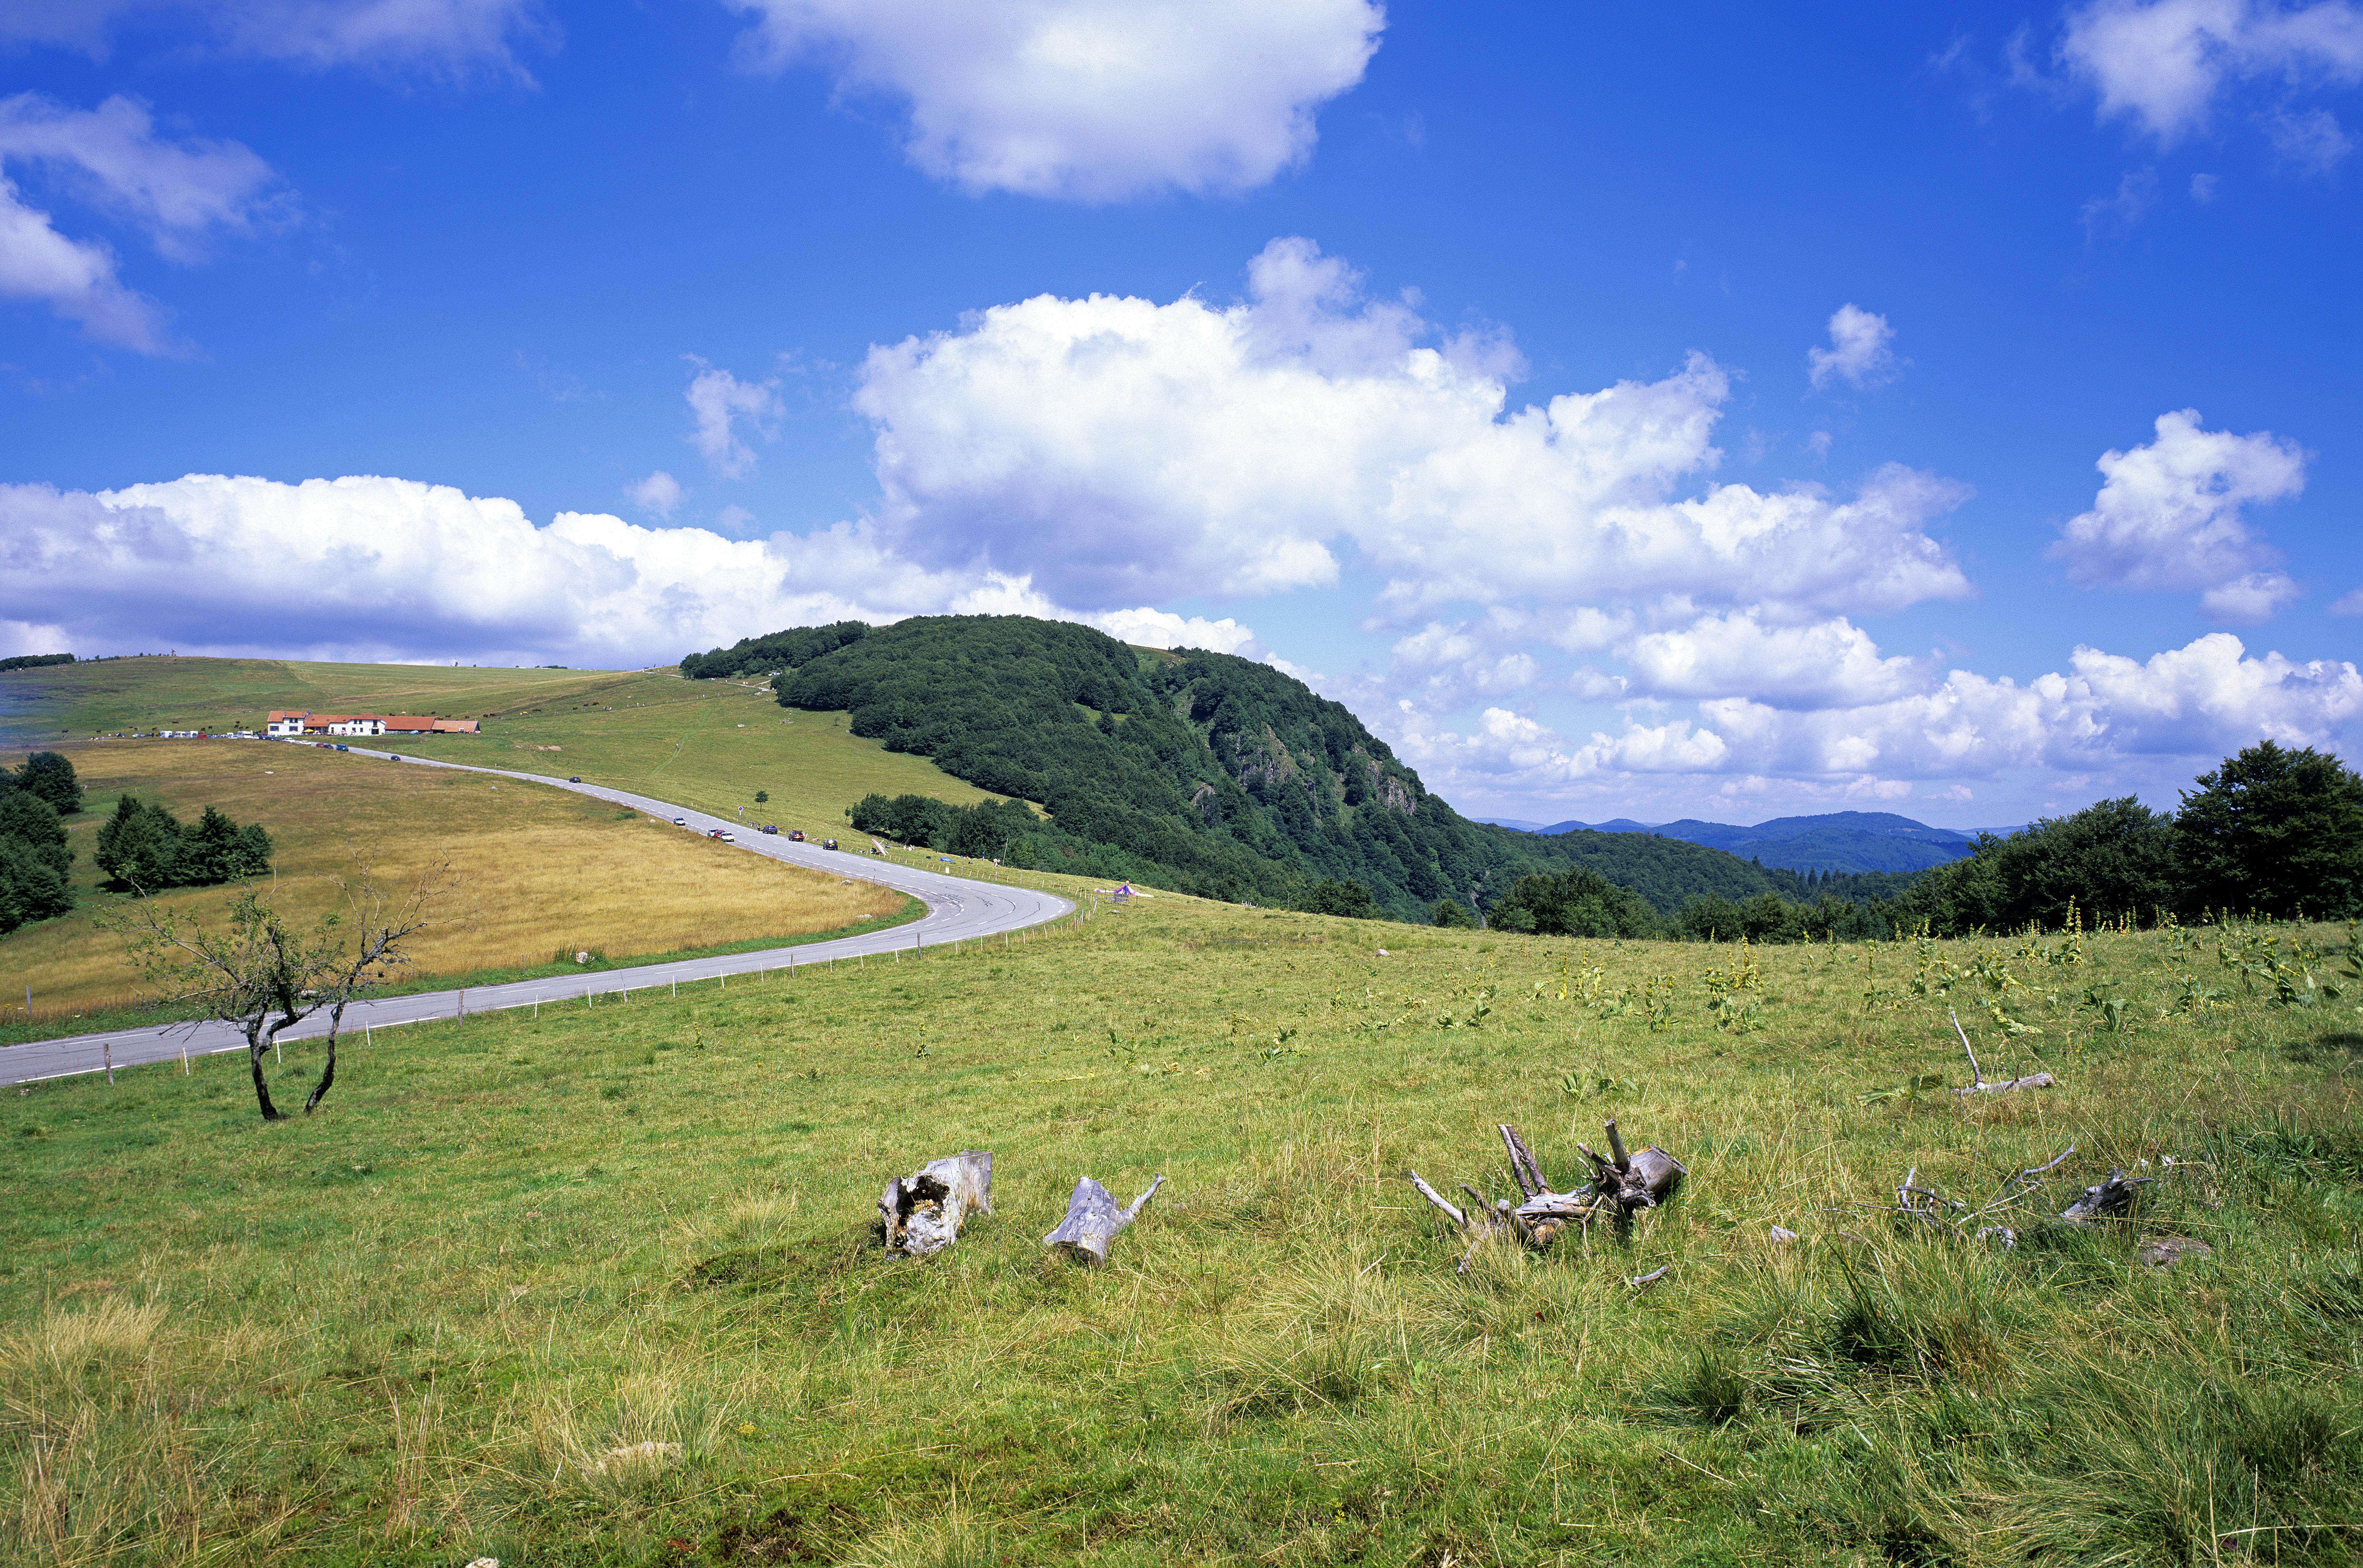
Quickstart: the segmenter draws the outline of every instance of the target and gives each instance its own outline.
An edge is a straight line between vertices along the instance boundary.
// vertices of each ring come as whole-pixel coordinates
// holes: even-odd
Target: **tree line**
[[[2138,925],[2228,916],[2337,920],[2363,917],[2363,781],[2336,756],[2266,740],[2198,776],[2174,813],[2153,810],[2131,796],[2107,800],[2006,836],[1981,834],[1970,856],[1908,877],[1892,896],[1792,898],[1769,892],[1741,900],[1713,894],[1689,898],[1670,918],[1659,919],[1627,891],[1581,869],[1521,879],[1486,915],[1496,929],[1575,936],[1645,936],[1769,942],[1880,938],[1921,931],[1946,938],[2105,920]],[[1456,924],[1457,908],[1434,911],[1436,924]]]
[[[115,814],[98,828],[94,862],[117,883],[141,892],[219,884],[270,872],[273,843],[260,823],[240,825],[213,806],[206,806],[198,821],[183,824],[161,804],[143,802],[128,794],[119,798]]]

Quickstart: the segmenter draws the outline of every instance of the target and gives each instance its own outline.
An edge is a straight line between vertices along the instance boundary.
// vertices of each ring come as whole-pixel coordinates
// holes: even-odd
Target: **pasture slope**
[[[1425,931],[1162,898],[990,951],[574,1009],[423,1024],[348,1056],[323,1115],[266,1129],[235,1062],[39,1084],[0,1118],[0,1558],[50,1563],[2340,1563],[2363,1553],[2363,1155],[2353,998],[2285,1006],[2348,933],[2279,927],[1752,951]],[[1402,1173],[1508,1192],[1496,1122],[1519,1125],[1559,1186],[1607,1115],[1688,1162],[1691,1178],[1669,1207],[1541,1257],[1481,1248],[1467,1273]],[[867,1240],[884,1177],[967,1146],[994,1151],[996,1208],[933,1261],[887,1262]],[[1086,1173],[1127,1198],[1162,1171],[1169,1184],[1095,1274],[1048,1258],[1039,1243]],[[1979,1206],[2072,1145],[1998,1245],[1892,1213],[1905,1182]],[[2133,1218],[2085,1231],[2038,1222],[2113,1166],[2148,1181]],[[1962,1096],[1957,1009],[1990,1077],[2043,1067],[2057,1088]],[[2206,1244],[2171,1267],[2140,1261],[2168,1236]]]
[[[0,941],[0,995],[18,1001],[0,1016],[0,1043],[128,1022],[144,1016],[116,942],[95,936],[89,923],[114,905],[90,853],[97,827],[123,792],[160,800],[187,819],[212,803],[272,831],[287,906],[306,918],[325,908],[355,849],[375,855],[387,880],[403,880],[446,853],[466,873],[463,917],[421,943],[414,985],[481,985],[571,968],[557,954],[591,951],[594,971],[622,962],[750,948],[917,916],[869,884],[820,882],[563,794],[422,769],[401,771],[328,751],[239,742],[143,741],[94,738],[139,729],[258,727],[271,707],[418,711],[485,719],[487,734],[402,743],[410,753],[639,790],[737,822],[743,817],[840,834],[850,805],[871,792],[926,793],[962,805],[985,796],[924,762],[851,736],[833,716],[784,716],[764,693],[660,674],[305,663],[276,661],[150,658],[44,668],[0,674],[0,739],[13,752],[52,748],[72,758],[89,791],[83,814],[70,818],[80,907]],[[232,895],[218,888],[178,891],[165,902],[197,912],[219,908]]]
[[[842,829],[849,806],[869,793],[920,793],[965,806],[989,797],[926,762],[849,734],[839,714],[802,715],[779,708],[767,688],[728,681],[688,682],[674,672],[514,670],[250,660],[139,658],[37,669],[0,674],[0,745],[28,751],[117,730],[260,726],[271,708],[415,713],[483,720],[480,735],[389,739],[392,749],[415,755],[590,781],[640,791],[723,816],[793,828]],[[771,798],[760,807],[752,797],[760,789]]]

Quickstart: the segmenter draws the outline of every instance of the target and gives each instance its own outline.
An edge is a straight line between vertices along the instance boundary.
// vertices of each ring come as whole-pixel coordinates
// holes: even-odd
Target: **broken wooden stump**
[[[2121,1169],[2113,1169],[2106,1179],[2085,1188],[2075,1202],[2058,1216],[2063,1221],[2079,1226],[2089,1226],[2096,1219],[2118,1217],[2129,1210],[2139,1188],[2151,1184],[2152,1178],[2126,1178]]]
[[[963,1151],[959,1155],[933,1160],[911,1176],[891,1178],[880,1201],[879,1230],[886,1251],[916,1256],[929,1255],[952,1243],[971,1212],[992,1214],[991,1183],[993,1156],[989,1151]]]
[[[1045,1246],[1074,1261],[1093,1266],[1104,1264],[1115,1236],[1130,1225],[1166,1179],[1160,1173],[1129,1207],[1119,1207],[1105,1188],[1088,1176],[1080,1180],[1071,1195],[1065,1218],[1045,1240]]]
[[[1477,1243],[1490,1236],[1509,1235],[1534,1250],[1548,1248],[1573,1223],[1581,1231],[1595,1218],[1609,1218],[1623,1227],[1634,1214],[1669,1200],[1688,1171],[1678,1160],[1653,1145],[1627,1153],[1614,1118],[1603,1124],[1612,1152],[1606,1157],[1580,1143],[1578,1147],[1592,1166],[1592,1180],[1565,1194],[1551,1192],[1535,1156],[1513,1126],[1498,1126],[1523,1202],[1513,1205],[1506,1199],[1489,1200],[1464,1182],[1460,1188],[1473,1202],[1467,1211],[1446,1199],[1415,1172],[1406,1173],[1415,1189],[1472,1243],[1456,1271],[1465,1273]]]

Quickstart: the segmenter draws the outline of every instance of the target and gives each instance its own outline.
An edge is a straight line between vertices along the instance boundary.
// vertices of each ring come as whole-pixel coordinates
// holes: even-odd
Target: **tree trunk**
[[[305,1103],[304,1113],[307,1116],[313,1112],[332,1085],[336,1069],[336,1050],[344,1005],[340,1003],[333,1012],[325,1042],[326,1059],[322,1074]]]
[[[261,1060],[276,1034],[267,1037],[263,1034],[261,1019],[247,1029],[250,1047],[250,1064],[252,1082],[258,1099],[261,1115],[267,1122],[284,1119],[284,1115],[276,1108],[270,1093]]]
[[[1104,1263],[1114,1238],[1132,1222],[1166,1179],[1160,1173],[1128,1208],[1120,1208],[1103,1185],[1086,1175],[1077,1184],[1062,1223],[1044,1240],[1046,1246],[1075,1261],[1095,1266]]]
[[[963,1151],[960,1155],[933,1160],[911,1176],[891,1178],[880,1201],[880,1233],[886,1251],[915,1256],[929,1255],[951,1244],[971,1212],[992,1214],[991,1184],[993,1156],[990,1151]]]

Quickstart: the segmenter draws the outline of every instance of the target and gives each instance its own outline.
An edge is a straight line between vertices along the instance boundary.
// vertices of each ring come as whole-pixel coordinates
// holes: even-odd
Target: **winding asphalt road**
[[[343,1027],[346,1036],[402,1024],[538,1004],[582,1003],[588,997],[771,970],[826,966],[833,960],[928,948],[1034,927],[1073,912],[1074,905],[1055,894],[947,875],[749,830],[745,825],[628,792],[504,770],[412,758],[353,748],[353,758],[380,758],[405,767],[437,767],[549,785],[687,824],[684,830],[730,829],[738,848],[784,862],[883,885],[922,900],[929,912],[916,922],[862,935],[782,948],[471,988],[368,999],[348,1007]],[[242,1036],[225,1024],[203,1023],[154,1026],[0,1047],[0,1084],[20,1084],[123,1067],[246,1049]],[[280,1037],[290,1042],[326,1034],[326,1015],[316,1015]]]

